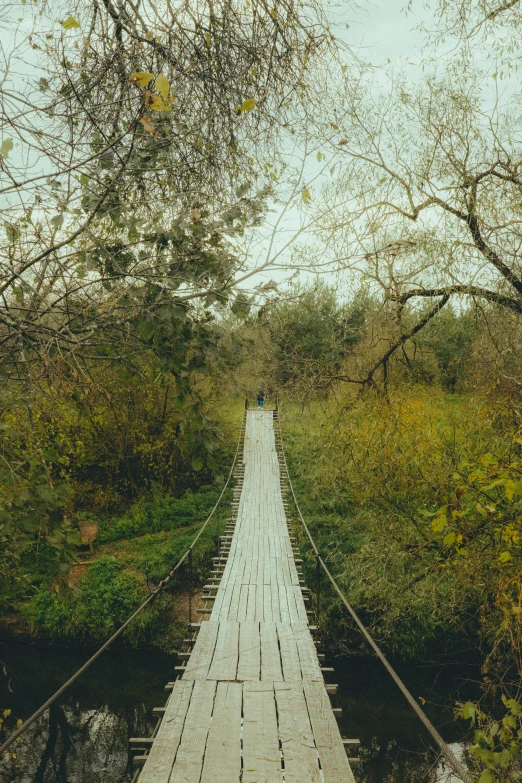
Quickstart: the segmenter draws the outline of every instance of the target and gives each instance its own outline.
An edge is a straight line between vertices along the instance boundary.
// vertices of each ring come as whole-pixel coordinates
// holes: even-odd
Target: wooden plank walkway
[[[284,510],[272,410],[248,410],[244,446],[244,478],[230,548],[208,622],[203,622],[183,675],[175,683],[160,726],[138,783],[353,783],[354,779],[324,683],[308,620]]]

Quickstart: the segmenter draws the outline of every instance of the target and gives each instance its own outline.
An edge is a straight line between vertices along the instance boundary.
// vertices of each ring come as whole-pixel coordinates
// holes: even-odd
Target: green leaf
[[[510,501],[512,500],[517,487],[516,483],[512,479],[505,480],[505,486],[504,484],[506,498]]]
[[[57,229],[59,229],[62,227],[64,220],[64,216],[65,215],[61,214],[53,217],[50,221],[53,226]]]
[[[0,146],[0,155],[5,158],[7,158],[9,154],[9,153],[13,148],[13,143],[12,139],[8,138],[4,140]]]
[[[499,558],[500,562],[505,563],[509,562],[511,559],[511,553],[508,551],[503,551],[499,556]]]
[[[455,541],[457,535],[453,532],[449,532],[446,536],[445,535],[443,541],[444,545],[448,547],[453,545]]]
[[[462,718],[470,720],[473,725],[476,719],[476,712],[477,714],[476,705],[472,702],[466,702],[463,706],[461,710],[461,714]]]
[[[69,16],[65,21],[61,23],[64,28],[64,29],[69,30],[75,28],[79,28],[80,26],[79,22],[73,17]]]
[[[440,516],[435,518],[432,522],[432,528],[434,532],[440,532],[446,527],[447,523],[447,521],[445,517]]]
[[[239,106],[235,107],[235,112],[239,114],[240,113],[251,111],[255,106],[257,101],[253,99],[247,99]]]
[[[20,238],[20,231],[12,224],[6,223],[4,224],[7,238],[9,242],[14,242]]]
[[[202,458],[198,456],[194,456],[191,461],[191,464],[194,471],[199,471],[204,467],[204,463]]]
[[[486,770],[481,774],[478,783],[497,783],[497,779],[494,777],[492,773]]]
[[[249,313],[251,308],[251,303],[254,297],[248,298],[243,294],[239,293],[231,308],[232,312],[238,317],[243,318],[247,317]]]

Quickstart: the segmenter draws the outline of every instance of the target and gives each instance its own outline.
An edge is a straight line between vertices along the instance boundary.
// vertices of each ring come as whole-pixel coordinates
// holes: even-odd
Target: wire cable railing
[[[455,773],[465,783],[475,783],[463,764],[458,760],[453,752],[417,702],[409,690],[385,656],[349,602],[321,556],[314,539],[300,509],[289,473],[282,436],[281,421],[281,406],[278,392],[277,399],[278,423],[281,459],[284,467],[287,481],[299,519],[309,540],[317,562],[326,574],[334,590],[348,611],[363,636],[375,653],[399,688],[401,692],[437,744],[442,754]]]
[[[207,518],[183,555],[147,598],[135,611],[89,659],[44,703],[17,729],[10,734],[0,746],[0,759],[3,754],[43,713],[63,695],[65,691],[79,679],[82,675],[122,634],[131,623],[140,615],[142,611],[153,603],[168,585],[174,575],[191,555],[194,548],[218,509],[233,476],[244,435],[246,412],[246,404],[241,427],[231,468],[217,501]]]

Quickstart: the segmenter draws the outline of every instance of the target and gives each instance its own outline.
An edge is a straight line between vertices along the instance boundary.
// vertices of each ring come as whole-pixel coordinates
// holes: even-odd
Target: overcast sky
[[[429,22],[430,12],[426,10],[424,0],[415,0],[413,11],[407,14],[403,10],[407,0],[360,0],[358,7],[342,2],[334,5],[328,10],[334,34],[350,45],[358,52],[360,59],[373,65],[396,69],[401,68],[414,80],[420,76],[419,64],[425,39],[418,29],[419,24]],[[279,225],[274,246],[281,247],[294,235],[302,217],[297,209],[289,209],[285,218]],[[267,282],[272,279],[279,283],[288,277],[288,271],[281,269],[268,269],[248,281],[248,286]],[[314,157],[312,155],[307,175],[312,178],[318,168]],[[302,271],[298,273],[299,281],[309,281],[315,274]],[[345,272],[341,278],[329,273],[326,276],[330,283],[346,280]],[[281,257],[284,264],[288,264],[290,260],[290,251],[285,251]],[[315,182],[311,190],[314,197],[320,189],[320,182]],[[274,220],[270,215],[264,230],[268,230],[268,224]]]

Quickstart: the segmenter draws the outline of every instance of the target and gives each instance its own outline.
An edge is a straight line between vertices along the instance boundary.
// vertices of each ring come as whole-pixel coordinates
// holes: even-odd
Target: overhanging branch
[[[426,289],[423,288],[413,289],[400,295],[391,294],[389,298],[394,301],[404,304],[411,299],[419,297],[425,298],[449,296],[454,295],[465,295],[482,298],[494,303],[512,310],[518,314],[522,314],[522,299],[518,300],[481,287],[462,285],[454,285],[445,287]]]

